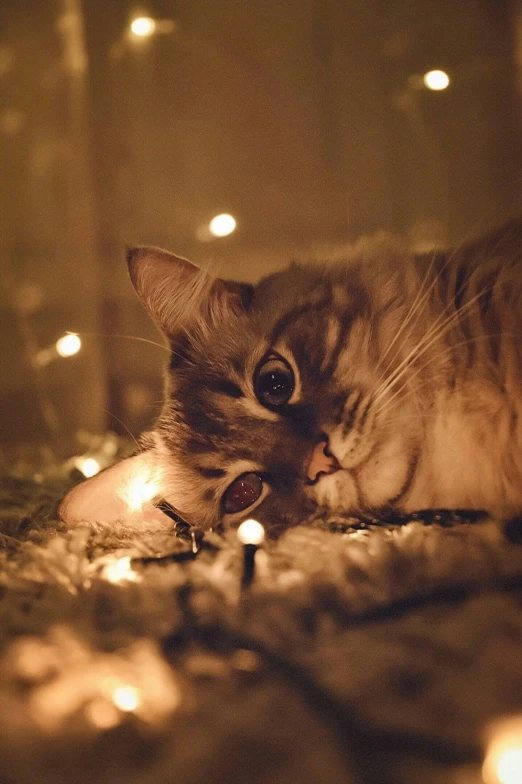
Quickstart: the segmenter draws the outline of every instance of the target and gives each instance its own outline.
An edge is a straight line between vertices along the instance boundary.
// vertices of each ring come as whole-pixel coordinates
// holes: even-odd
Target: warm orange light
[[[60,357],[69,357],[75,355],[80,351],[82,344],[80,337],[74,333],[68,333],[58,339],[56,343],[56,349]]]
[[[139,706],[141,701],[139,691],[136,687],[124,684],[116,687],[112,693],[112,701],[116,707],[125,712],[134,712]]]
[[[78,457],[75,461],[75,465],[78,470],[87,478],[91,478],[100,472],[101,466],[99,462],[95,458],[91,457]]]
[[[131,559],[128,555],[120,558],[114,559],[112,563],[108,563],[102,570],[101,574],[105,579],[114,584],[118,584],[124,582],[138,582],[140,579],[140,575],[132,569],[131,563]]]
[[[150,17],[137,17],[131,22],[130,27],[131,32],[135,37],[143,38],[152,36],[156,30],[156,21]]]
[[[522,715],[498,722],[492,726],[489,734],[490,738],[482,771],[483,779],[486,784],[522,784]]]
[[[235,231],[237,224],[235,219],[232,215],[225,213],[216,216],[209,222],[209,232],[215,237],[224,237],[230,235]]]
[[[265,530],[261,523],[254,519],[247,519],[237,528],[237,537],[242,544],[260,545],[263,541],[265,537]]]
[[[426,88],[433,91],[441,91],[446,89],[450,83],[450,77],[444,70],[435,69],[424,74],[423,78],[423,82]]]
[[[120,721],[120,715],[116,707],[111,703],[104,699],[100,698],[94,700],[86,706],[85,711],[86,718],[98,729],[109,729],[117,725]]]

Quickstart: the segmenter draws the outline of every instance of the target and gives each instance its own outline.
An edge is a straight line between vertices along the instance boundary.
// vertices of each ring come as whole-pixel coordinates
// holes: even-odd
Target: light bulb
[[[247,519],[237,528],[237,537],[242,544],[259,545],[262,543],[265,537],[265,530],[261,523],[254,519]]]
[[[80,351],[82,344],[80,337],[74,333],[68,333],[56,340],[56,350],[61,357],[69,357],[75,355]]]
[[[137,37],[143,38],[152,36],[156,30],[156,21],[150,17],[137,17],[130,23],[130,29],[132,34]]]
[[[235,231],[237,224],[235,219],[232,215],[225,213],[216,216],[209,222],[209,232],[215,237],[224,237],[230,235]]]
[[[423,81],[426,88],[433,91],[441,91],[446,89],[450,83],[450,77],[444,70],[435,69],[424,74]]]

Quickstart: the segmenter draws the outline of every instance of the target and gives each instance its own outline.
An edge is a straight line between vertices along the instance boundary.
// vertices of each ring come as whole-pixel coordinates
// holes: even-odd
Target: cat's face
[[[188,263],[151,249],[138,249],[130,258],[131,274],[138,293],[171,340],[173,351],[163,412],[157,425],[174,504],[189,521],[209,526],[218,521],[233,524],[253,515],[272,530],[301,522],[315,513],[356,513],[398,504],[407,493],[415,469],[421,438],[414,383],[408,394],[394,395],[399,387],[386,388],[385,383],[399,368],[416,336],[395,340],[406,313],[407,276],[365,274],[366,261],[349,267],[296,266],[265,279],[255,288],[205,279]]]

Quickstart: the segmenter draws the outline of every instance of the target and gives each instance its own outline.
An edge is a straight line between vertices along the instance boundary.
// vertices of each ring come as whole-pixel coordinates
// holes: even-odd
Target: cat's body
[[[483,508],[500,517],[513,516],[522,512],[522,245],[522,224],[516,222],[483,240],[453,252],[416,257],[385,237],[355,245],[344,260],[328,264],[294,265],[265,279],[255,287],[208,278],[187,262],[155,249],[139,248],[129,253],[131,276],[137,292],[170,341],[172,352],[163,411],[147,446],[164,469],[164,493],[189,521],[209,526],[217,520],[233,523],[253,514],[274,531],[316,515],[356,515],[391,508],[403,511],[431,508]]]

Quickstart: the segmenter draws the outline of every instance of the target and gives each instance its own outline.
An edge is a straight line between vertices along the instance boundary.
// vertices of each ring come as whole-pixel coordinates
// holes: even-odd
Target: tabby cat
[[[136,292],[169,341],[171,350],[163,409],[154,431],[143,439],[144,452],[163,470],[163,493],[188,521],[208,527],[219,521],[233,525],[252,514],[274,532],[317,515],[368,515],[391,509],[404,512],[429,508],[481,508],[503,518],[522,512],[522,222],[514,221],[502,230],[451,252],[415,255],[385,236],[356,243],[341,261],[298,264],[264,278],[255,286],[211,277],[187,261],[160,249],[139,247],[128,251],[129,272]]]

